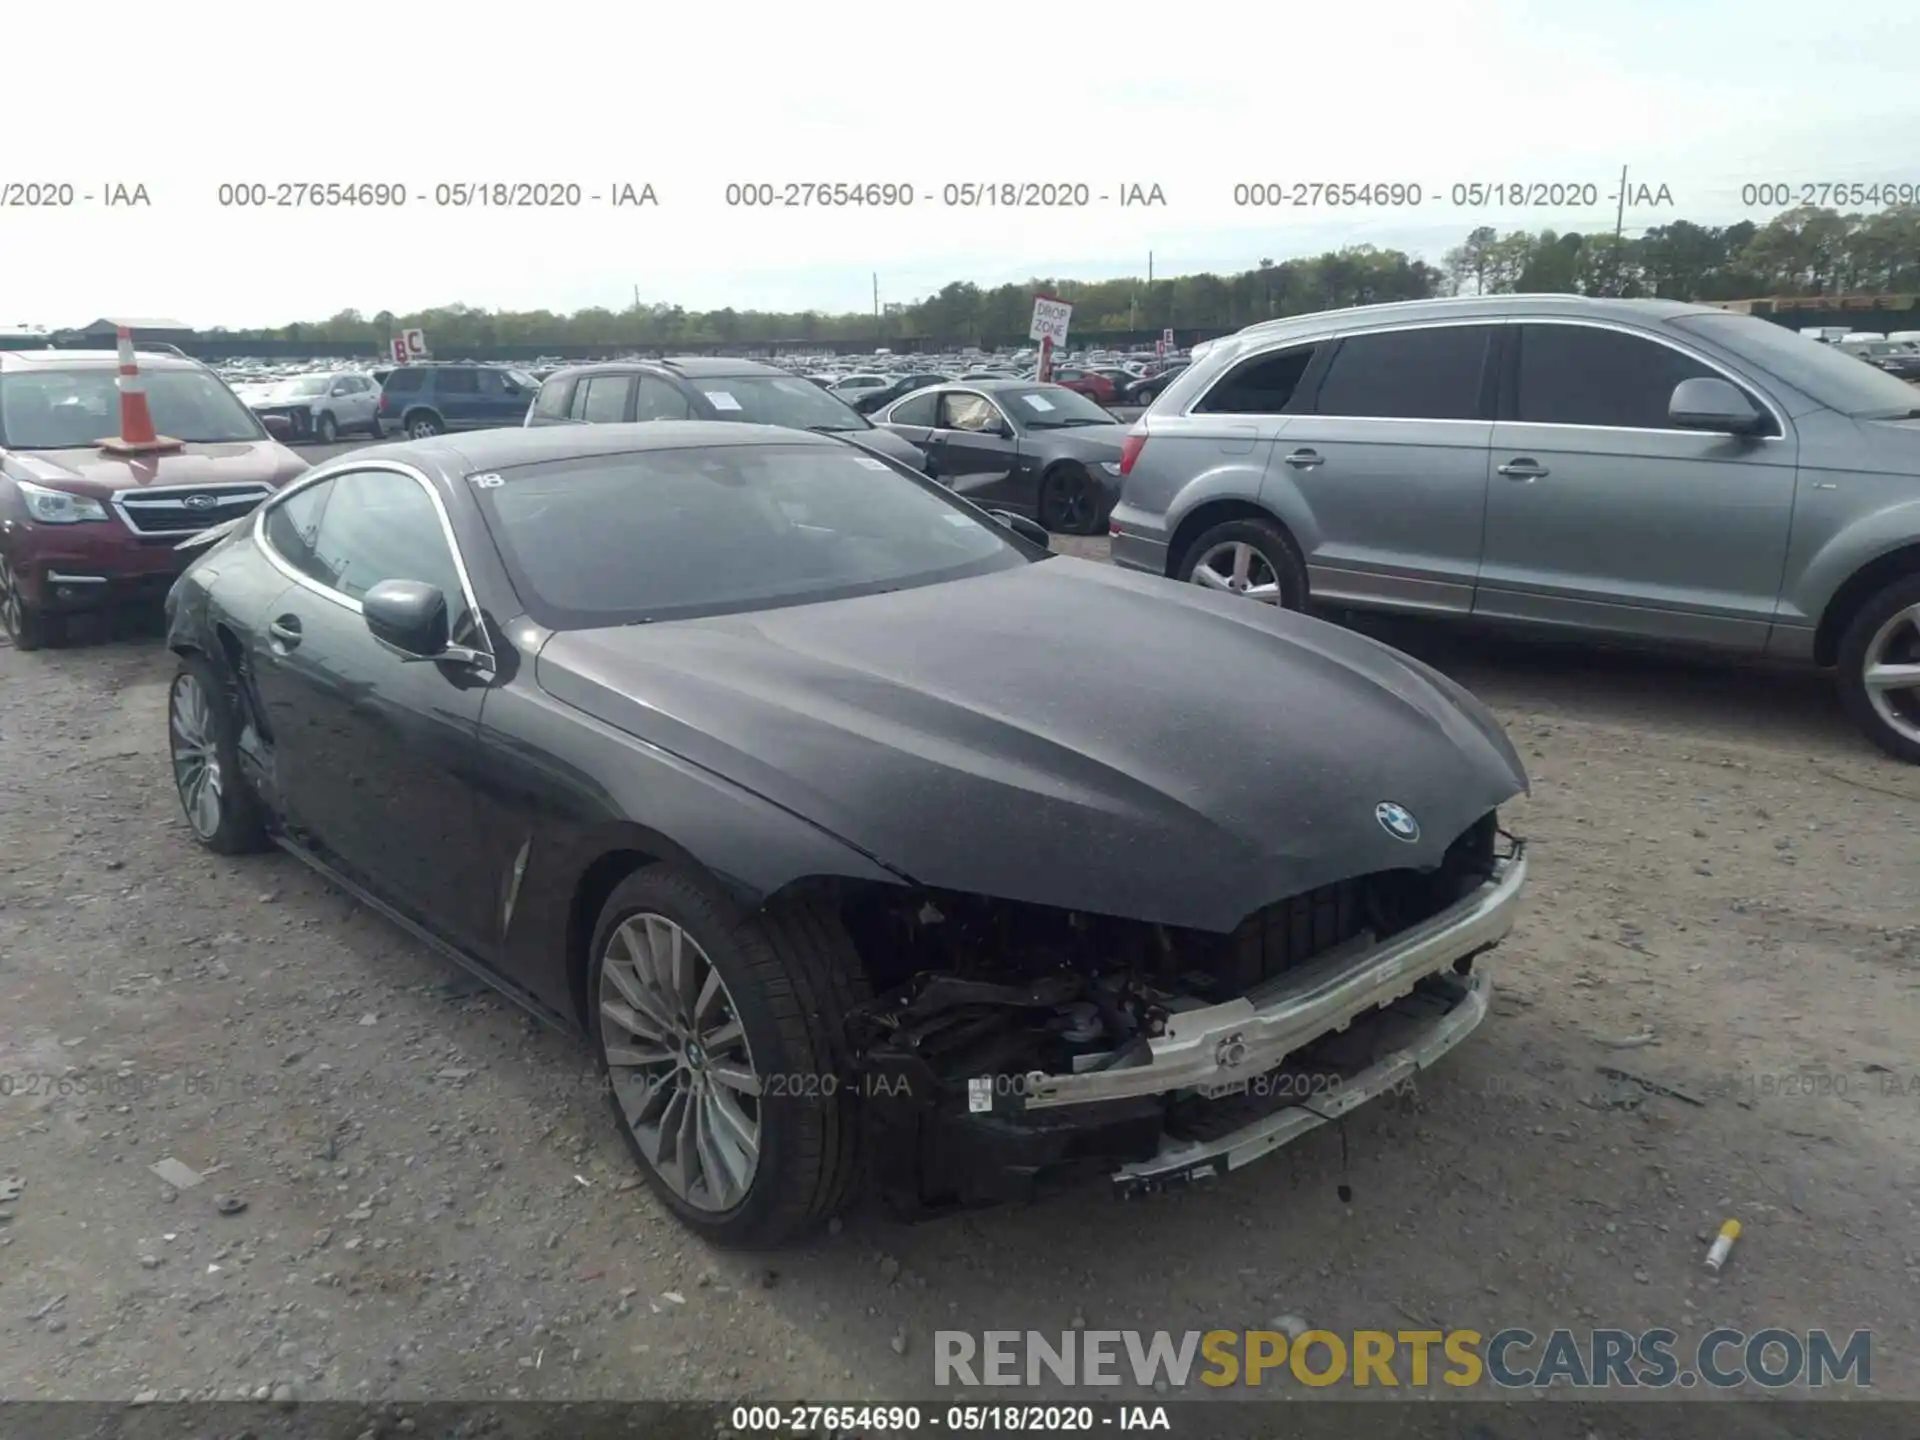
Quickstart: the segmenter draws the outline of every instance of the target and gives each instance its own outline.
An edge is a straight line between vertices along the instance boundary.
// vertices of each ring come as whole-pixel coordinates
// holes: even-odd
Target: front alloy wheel
[[[1920,765],[1920,576],[1910,576],[1887,587],[1856,615],[1841,638],[1838,654],[1842,696],[1852,717],[1875,743],[1895,758]]]
[[[51,619],[28,602],[19,587],[15,573],[5,555],[0,555],[0,626],[16,650],[24,652],[38,650],[55,638]]]
[[[602,960],[598,1001],[602,1044],[613,1094],[646,1161],[676,1196],[702,1211],[723,1212],[740,1203],[751,1186],[759,1163],[762,1083],[730,990],[697,942],[677,923],[658,913],[642,912],[624,919],[614,931]]]
[[[1043,477],[1037,507],[1040,523],[1051,533],[1082,535],[1094,533],[1101,517],[1098,489],[1086,467],[1069,461],[1058,465]]]
[[[185,657],[169,692],[169,754],[179,800],[195,839],[206,848],[222,854],[238,854],[262,848],[266,839],[256,803],[239,771],[233,711],[226,687],[210,663],[200,656]]]
[[[620,881],[603,904],[588,954],[587,1019],[617,1126],[659,1199],[681,1222],[716,1244],[764,1249],[795,1238],[845,1207],[859,1178],[861,1126],[846,1032],[847,1017],[870,993],[861,961],[835,909],[804,901],[747,910],[731,892],[695,870],[653,863]]]

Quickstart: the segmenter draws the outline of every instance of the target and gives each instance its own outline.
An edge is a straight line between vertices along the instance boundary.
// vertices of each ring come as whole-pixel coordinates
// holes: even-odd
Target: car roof
[[[492,469],[645,451],[729,446],[802,445],[834,446],[845,443],[827,435],[775,426],[704,420],[687,420],[480,430],[361,449],[328,464],[328,468],[352,468],[352,462],[385,459],[461,475]]]
[[[48,350],[0,351],[0,371],[15,370],[24,371],[39,370],[117,368],[118,352],[110,350]],[[188,357],[141,351],[136,356],[141,370],[203,370],[207,368],[198,361]]]
[[[1555,293],[1537,293],[1442,298],[1393,302],[1284,317],[1251,325],[1222,339],[1350,329],[1402,322],[1454,319],[1490,319],[1561,314],[1593,318],[1633,316],[1645,322],[1663,321],[1683,315],[1713,315],[1727,313],[1715,307],[1668,300],[1598,298]]]
[[[751,360],[722,357],[669,357],[664,359],[646,359],[594,362],[565,367],[548,375],[547,381],[568,380],[590,375],[621,374],[663,374],[690,379],[710,379],[767,376],[802,378],[778,367]]]

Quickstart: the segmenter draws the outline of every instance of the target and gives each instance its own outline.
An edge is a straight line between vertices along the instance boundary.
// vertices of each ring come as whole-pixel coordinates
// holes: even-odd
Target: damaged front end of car
[[[1490,812],[1454,840],[1437,868],[1364,874],[1278,901],[1221,934],[943,892],[870,892],[842,911],[872,975],[874,997],[848,1017],[875,1185],[893,1210],[909,1217],[1018,1199],[1104,1176],[1123,1197],[1229,1172],[1398,1085],[1452,1048],[1485,1018],[1490,988],[1474,961],[1511,931],[1527,873],[1524,846]]]

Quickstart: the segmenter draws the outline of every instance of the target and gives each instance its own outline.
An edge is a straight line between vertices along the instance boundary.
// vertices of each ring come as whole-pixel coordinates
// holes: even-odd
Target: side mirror
[[[1728,381],[1715,377],[1696,377],[1682,381],[1673,391],[1669,406],[1669,417],[1676,426],[1687,429],[1740,435],[1753,434],[1764,426],[1765,418],[1744,393]]]
[[[292,435],[292,423],[287,417],[279,415],[261,417],[265,429],[275,440],[284,440]]]
[[[1045,528],[1033,520],[1002,510],[994,510],[987,512],[998,522],[1032,544],[1044,549],[1051,549],[1051,535]]]
[[[412,580],[385,580],[371,587],[361,599],[364,624],[377,641],[407,658],[427,660],[441,658],[447,651],[451,632],[446,597],[438,587]]]

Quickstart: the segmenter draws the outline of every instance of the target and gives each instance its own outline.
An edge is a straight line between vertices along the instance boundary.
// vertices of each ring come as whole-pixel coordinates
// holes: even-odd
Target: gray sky
[[[1667,186],[1672,204],[1628,206],[1629,232],[1672,219],[1760,220],[1827,182],[1920,188],[1920,5],[1873,0],[1818,7],[1778,0],[1378,1],[1362,6],[1284,7],[1113,1],[1096,8],[997,3],[856,12],[747,0],[712,8],[579,0],[561,10],[412,0],[407,6],[275,9],[220,0],[102,0],[82,12],[35,4],[8,15],[7,148],[0,184],[72,184],[70,208],[0,207],[0,321],[64,325],[119,311],[238,326],[452,303],[531,310],[667,301],[695,308],[867,309],[873,300],[912,301],[954,278],[993,284],[1043,273],[1088,278],[1144,272],[1226,271],[1357,242],[1437,256],[1473,226],[1610,230],[1622,164],[1631,188]],[[911,206],[741,208],[726,203],[728,182],[910,186]],[[365,182],[404,191],[404,207],[226,207],[220,186]],[[1419,186],[1420,205],[1240,207],[1234,188],[1250,182]],[[579,186],[579,206],[503,209],[436,204],[440,186],[498,181]],[[948,185],[1085,184],[1085,208],[1014,209],[946,204]],[[1559,185],[1560,206],[1454,205],[1454,186]],[[108,209],[99,200],[112,184],[145,185],[150,206]],[[611,206],[619,185],[652,185],[658,206]],[[1158,184],[1165,206],[1120,207],[1118,195]]]

